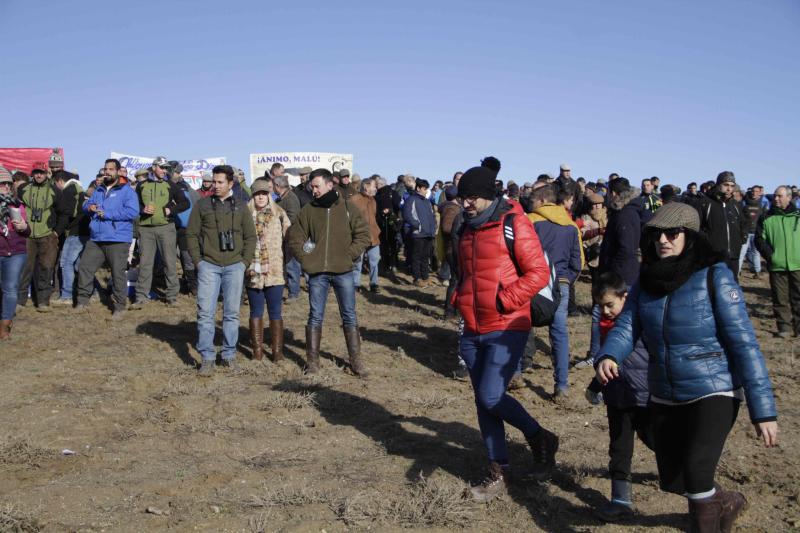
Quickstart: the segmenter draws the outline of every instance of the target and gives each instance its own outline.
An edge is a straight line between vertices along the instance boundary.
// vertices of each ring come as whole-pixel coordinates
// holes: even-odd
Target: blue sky
[[[429,179],[445,178],[493,153],[503,161],[502,178],[526,181],[543,172],[555,172],[562,161],[571,163],[574,175],[595,179],[616,171],[635,181],[655,174],[676,185],[714,178],[719,171],[730,168],[744,184],[800,183],[800,3],[796,0],[752,1],[540,1],[268,2],[229,0],[225,2],[170,1],[151,2],[0,0],[1,146],[64,146],[67,168],[79,170],[85,180],[95,172],[110,151],[182,159],[221,156],[248,170],[248,153],[271,151],[324,151],[353,153],[356,172],[394,177],[407,171]]]

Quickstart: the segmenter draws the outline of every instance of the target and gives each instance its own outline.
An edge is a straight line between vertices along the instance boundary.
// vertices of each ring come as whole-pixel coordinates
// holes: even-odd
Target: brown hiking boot
[[[9,339],[13,323],[11,320],[2,320],[0,323],[0,340],[4,340]]]
[[[513,376],[508,385],[507,390],[511,391],[512,390],[517,390],[525,388],[525,382],[521,375],[522,374],[518,374]]]
[[[720,493],[715,493],[713,496],[698,500],[688,499],[689,517],[690,524],[689,527],[689,533],[717,533],[721,531],[722,504],[718,497]]]
[[[722,508],[722,512],[720,518],[720,533],[731,533],[735,522],[739,515],[747,509],[748,503],[744,495],[738,492],[723,490],[720,486],[715,484],[716,490],[715,497],[721,502]]]
[[[532,476],[536,479],[541,481],[547,479],[550,475],[555,465],[555,456],[559,447],[559,440],[558,436],[547,430],[542,427],[536,435],[531,438],[527,439],[529,445],[533,456],[533,469]]]
[[[357,326],[343,326],[344,335],[346,341],[351,368],[354,374],[362,378],[367,378],[369,375],[362,360],[361,353],[361,345],[359,333]]]
[[[256,318],[250,318],[249,323],[252,354],[252,360],[263,360],[263,318],[258,317]]]
[[[270,320],[269,325],[271,342],[272,360],[276,363],[282,361],[284,358],[283,350],[284,342],[284,336],[283,319],[279,320]]]
[[[478,502],[484,503],[492,500],[507,493],[507,484],[509,480],[509,471],[508,467],[504,468],[497,462],[490,462],[488,476],[477,486],[470,487],[469,491],[473,499]]]
[[[320,368],[319,350],[321,339],[321,328],[319,327],[306,326],[306,343],[307,361],[306,372],[310,374],[314,374],[319,372]]]

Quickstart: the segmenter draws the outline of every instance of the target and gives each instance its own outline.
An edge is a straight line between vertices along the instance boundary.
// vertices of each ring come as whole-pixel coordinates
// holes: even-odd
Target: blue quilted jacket
[[[732,391],[743,386],[752,422],[775,419],[777,415],[772,389],[766,366],[746,310],[743,293],[725,263],[718,263],[712,267],[713,290],[709,291],[707,267],[695,272],[682,286],[666,296],[659,297],[648,294],[637,283],[631,290],[623,310],[599,352],[621,364],[634,348],[635,342],[641,337],[649,352],[648,385],[653,396],[678,402],[693,400],[712,393]]]

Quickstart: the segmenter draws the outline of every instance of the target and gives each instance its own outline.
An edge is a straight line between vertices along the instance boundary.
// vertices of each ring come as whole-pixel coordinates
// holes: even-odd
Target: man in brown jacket
[[[370,177],[361,181],[359,193],[350,199],[351,203],[356,206],[365,220],[369,229],[370,245],[365,252],[355,262],[353,268],[353,275],[356,292],[361,292],[361,272],[364,254],[366,255],[369,264],[370,292],[379,293],[378,276],[378,270],[381,257],[380,252],[380,229],[377,222],[377,207],[375,198],[377,187],[375,180]]]
[[[360,357],[360,344],[355,305],[355,293],[352,271],[354,261],[359,258],[370,244],[369,230],[359,210],[350,205],[334,185],[333,176],[329,170],[320,168],[313,171],[310,176],[310,186],[314,200],[302,208],[297,218],[297,223],[291,226],[288,236],[288,244],[291,252],[300,262],[304,271],[309,274],[309,317],[306,329],[307,369],[309,373],[319,372],[319,351],[325,306],[331,284],[338,302],[351,366],[353,373],[366,378],[366,371]]]

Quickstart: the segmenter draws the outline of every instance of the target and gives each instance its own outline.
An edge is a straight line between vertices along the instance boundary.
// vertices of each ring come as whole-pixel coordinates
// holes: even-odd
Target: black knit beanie
[[[462,198],[476,197],[492,200],[496,197],[495,181],[497,174],[488,168],[484,167],[473,167],[466,171],[462,176],[458,185],[458,196]]]

